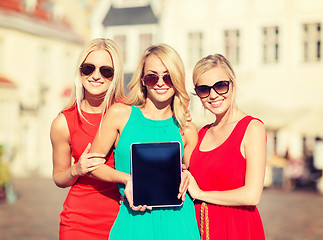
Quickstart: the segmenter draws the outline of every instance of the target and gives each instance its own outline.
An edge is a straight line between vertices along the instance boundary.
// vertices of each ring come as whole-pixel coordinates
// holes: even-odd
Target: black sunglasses
[[[232,80],[226,81],[228,80],[217,81],[213,86],[204,85],[196,86],[195,89],[196,94],[201,98],[207,98],[210,94],[211,89],[213,89],[217,94],[221,95],[226,94],[229,90],[229,85]]]
[[[145,83],[148,87],[152,87],[157,84],[157,83],[159,79],[159,75],[155,74],[148,74],[146,75],[145,75],[143,79]],[[171,86],[172,86],[172,83],[171,78],[169,73],[164,73],[166,74],[162,75],[163,80],[166,85]]]
[[[87,63],[83,63],[80,67],[80,71],[82,74],[87,76],[91,74],[95,71],[96,67],[95,65]],[[99,69],[102,76],[106,78],[110,78],[113,77],[114,73],[114,69],[110,67],[106,66],[101,66]]]

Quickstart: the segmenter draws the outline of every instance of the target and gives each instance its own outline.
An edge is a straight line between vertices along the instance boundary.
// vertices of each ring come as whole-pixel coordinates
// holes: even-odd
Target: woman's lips
[[[153,89],[157,92],[155,93],[161,94],[165,94],[168,90],[168,88],[162,88],[158,89]]]
[[[96,81],[95,81],[89,81],[90,84],[95,87],[100,86],[104,83]]]
[[[222,99],[223,100],[219,100],[210,102],[210,104],[213,108],[217,108],[221,106],[224,100]]]

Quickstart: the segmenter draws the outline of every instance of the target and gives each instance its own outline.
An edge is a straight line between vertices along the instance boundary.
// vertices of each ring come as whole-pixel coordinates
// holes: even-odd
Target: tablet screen
[[[134,206],[145,205],[155,207],[178,206],[182,205],[182,200],[177,198],[178,193],[181,180],[181,150],[179,142],[162,142],[160,143],[135,143],[131,145],[131,171],[133,187],[133,196]]]

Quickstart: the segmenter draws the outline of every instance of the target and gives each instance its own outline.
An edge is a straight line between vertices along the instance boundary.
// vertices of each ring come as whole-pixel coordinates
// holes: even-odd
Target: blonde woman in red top
[[[241,111],[235,103],[236,83],[235,74],[228,60],[220,54],[214,54],[201,59],[196,65],[193,71],[193,81],[196,93],[199,97],[205,109],[213,113],[216,119],[213,123],[205,126],[199,132],[199,140],[191,156],[190,165],[191,178],[189,188],[189,193],[195,200],[196,215],[200,228],[202,239],[221,240],[260,240],[265,239],[262,222],[256,206],[260,200],[263,188],[266,160],[266,132],[263,122]]]
[[[58,116],[53,120],[50,134],[53,151],[53,179],[57,186],[64,188],[71,187],[63,206],[63,210],[60,216],[60,225],[59,236],[61,240],[85,239],[98,240],[108,239],[110,230],[118,213],[120,196],[116,183],[107,183],[90,177],[86,174],[96,169],[104,163],[114,169],[114,158],[111,150],[104,159],[100,158],[90,159],[94,157],[102,157],[101,154],[89,153],[92,142],[101,123],[101,119],[109,106],[118,101],[122,100],[124,96],[123,89],[123,65],[118,48],[113,41],[106,39],[94,39],[82,51],[78,61],[74,87],[70,102]],[[70,164],[73,157],[74,162]]]

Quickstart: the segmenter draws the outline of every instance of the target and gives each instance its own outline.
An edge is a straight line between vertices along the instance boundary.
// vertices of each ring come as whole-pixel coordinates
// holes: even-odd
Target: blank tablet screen
[[[161,143],[135,143],[131,145],[131,171],[133,187],[133,196],[134,206],[143,205],[156,207],[179,206],[182,204],[182,200],[177,198],[178,193],[181,180],[181,150],[179,142],[163,142]]]

